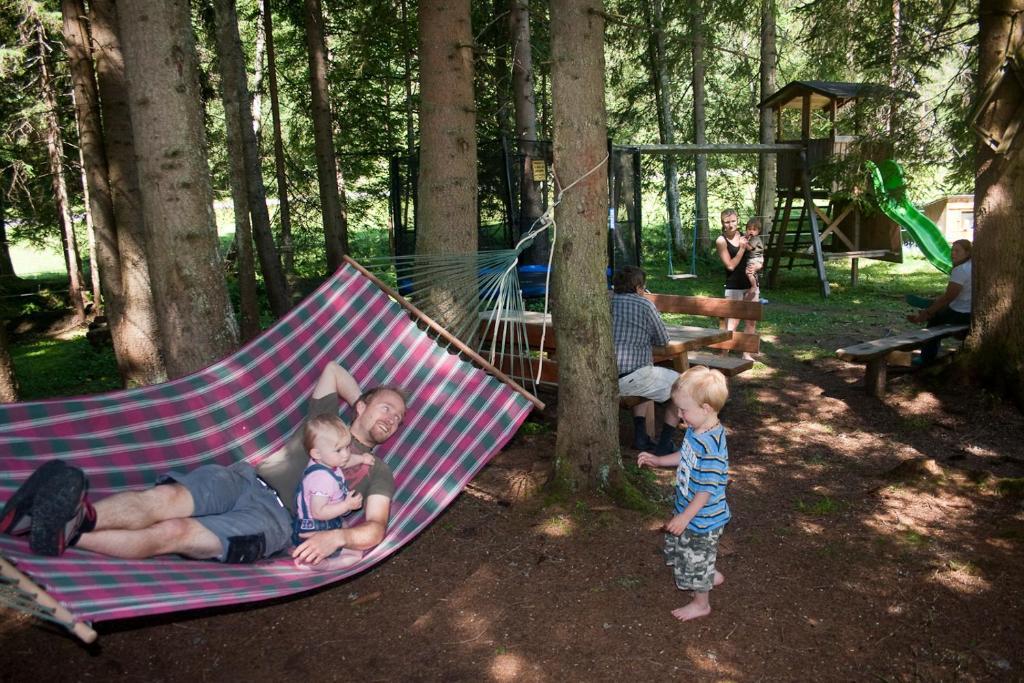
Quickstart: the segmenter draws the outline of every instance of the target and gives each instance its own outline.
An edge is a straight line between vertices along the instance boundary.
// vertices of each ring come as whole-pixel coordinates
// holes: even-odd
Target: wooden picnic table
[[[682,372],[689,368],[688,352],[713,344],[729,340],[732,335],[731,331],[719,328],[710,328],[695,326],[666,325],[670,342],[666,346],[653,347],[654,362],[671,360],[675,371]],[[521,321],[524,325],[530,343],[539,346],[542,331],[545,351],[554,351],[556,345],[551,315],[532,311],[525,311],[521,313],[503,315],[500,319],[502,323],[510,321]],[[484,320],[488,320],[485,313],[480,316]]]

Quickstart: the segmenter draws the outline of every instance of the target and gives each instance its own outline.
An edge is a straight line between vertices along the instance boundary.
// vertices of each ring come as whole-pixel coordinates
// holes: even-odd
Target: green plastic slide
[[[904,179],[902,169],[895,160],[889,159],[876,166],[873,162],[866,162],[873,186],[876,203],[885,214],[908,232],[915,240],[930,263],[939,270],[948,274],[952,268],[951,247],[934,222],[918,210],[906,199]]]

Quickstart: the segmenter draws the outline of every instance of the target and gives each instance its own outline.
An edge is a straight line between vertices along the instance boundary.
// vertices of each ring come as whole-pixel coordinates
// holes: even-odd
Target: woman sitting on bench
[[[952,243],[951,256],[954,266],[949,276],[949,280],[945,292],[917,314],[907,315],[907,320],[913,323],[927,322],[927,328],[945,324],[969,324],[971,315],[971,287],[972,269],[971,256],[972,244],[970,240],[961,239]],[[919,359],[915,359],[915,364],[925,365],[935,360],[938,354],[941,341],[935,338],[924,345]]]

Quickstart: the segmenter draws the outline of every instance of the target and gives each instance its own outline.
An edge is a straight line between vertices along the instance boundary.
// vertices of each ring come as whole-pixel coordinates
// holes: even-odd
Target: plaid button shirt
[[[611,298],[612,332],[617,364],[620,376],[631,373],[640,368],[653,364],[652,346],[664,346],[669,342],[667,330],[654,304],[640,295],[632,293],[623,294],[615,293]]]

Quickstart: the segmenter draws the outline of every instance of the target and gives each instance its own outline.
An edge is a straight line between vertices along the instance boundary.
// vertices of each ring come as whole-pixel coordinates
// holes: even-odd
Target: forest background
[[[989,164],[967,123],[981,83],[1020,43],[1014,3],[918,2],[642,2],[461,3],[356,3],[140,2],[117,6],[109,0],[7,1],[0,14],[5,88],[0,103],[0,163],[4,199],[0,261],[7,318],[41,302],[39,284],[17,277],[7,246],[62,243],[72,327],[98,312],[101,288],[120,377],[127,387],[181,376],[226,355],[290,307],[296,296],[337,268],[346,252],[359,259],[388,252],[396,194],[388,179],[417,160],[417,252],[475,252],[478,226],[501,212],[497,174],[478,172],[503,139],[522,153],[550,138],[561,187],[576,186],[562,211],[553,282],[561,371],[561,420],[589,428],[593,416],[615,414],[609,326],[588,327],[609,314],[599,305],[608,255],[590,235],[607,229],[603,157],[608,139],[616,143],[771,142],[771,120],[756,105],[792,79],[878,83],[882,94],[841,110],[839,131],[893,144],[893,155],[908,169],[915,199],[981,186],[990,225],[987,271],[993,282],[1012,260],[994,237],[1021,219],[1012,199],[1020,164]],[[736,205],[744,215],[768,215],[772,198],[770,156],[705,156],[644,161],[647,254],[687,254],[693,224],[698,258],[708,258],[717,209]],[[1004,304],[1016,291],[978,286],[987,299],[976,307],[975,336],[986,344],[984,373],[1019,393],[1020,383],[1004,370],[1005,346],[1019,374],[1020,341]],[[559,440],[559,454],[600,452],[594,462],[620,462],[611,420],[597,434],[584,427]],[[218,243],[213,206],[230,198],[235,235],[227,250]],[[15,372],[2,353],[0,384],[8,401],[17,395]],[[857,198],[860,168],[838,166],[848,193]],[[994,106],[1012,113],[1020,95],[1012,93]],[[828,125],[827,116],[810,122],[814,133]],[[569,476],[585,488],[601,483]],[[600,362],[575,365],[585,353]],[[80,267],[88,243],[90,270]]]

